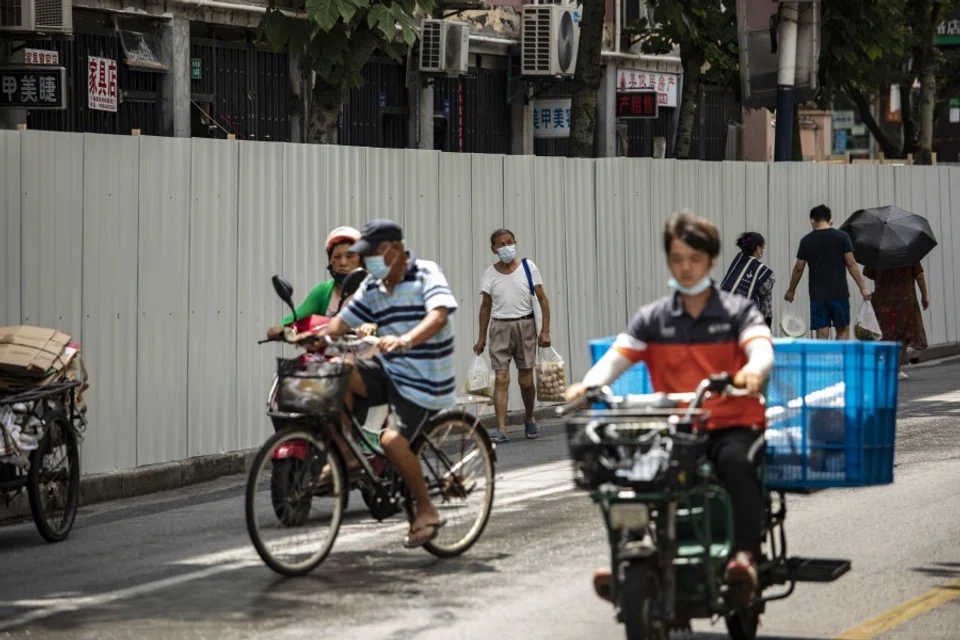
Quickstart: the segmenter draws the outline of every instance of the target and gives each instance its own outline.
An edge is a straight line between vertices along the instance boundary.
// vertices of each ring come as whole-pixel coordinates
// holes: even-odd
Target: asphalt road
[[[589,575],[608,560],[598,511],[583,494],[572,491],[563,434],[552,425],[538,442],[516,441],[500,446],[496,501],[492,519],[481,541],[463,558],[443,561],[402,547],[403,522],[377,524],[364,514],[360,499],[352,498],[351,517],[326,563],[305,579],[282,579],[253,556],[243,521],[242,477],[231,477],[185,490],[84,508],[68,542],[45,545],[29,523],[0,528],[0,638],[261,638],[482,639],[499,637],[562,640],[624,637],[609,605],[594,596]],[[896,478],[894,486],[828,492],[792,499],[787,522],[790,551],[796,555],[851,558],[854,570],[832,585],[800,585],[790,599],[769,605],[761,631],[765,638],[833,638],[853,628],[852,638],[960,638],[960,558],[956,542],[960,524],[960,361],[913,369],[910,380],[902,383]],[[723,623],[696,623],[690,639],[725,638]],[[861,625],[882,615],[869,629]]]

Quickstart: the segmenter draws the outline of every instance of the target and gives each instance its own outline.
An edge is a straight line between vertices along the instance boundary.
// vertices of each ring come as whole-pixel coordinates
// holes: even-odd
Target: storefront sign
[[[677,89],[679,78],[676,74],[625,69],[617,69],[617,92],[631,92],[647,90],[655,90],[658,95],[658,106],[663,107],[676,107],[678,103],[677,96]]]
[[[960,45],[960,11],[956,11],[951,14],[938,26],[935,38],[935,42],[936,46],[956,46]]]
[[[101,111],[118,112],[117,64],[115,60],[89,56],[88,61],[88,108]]]
[[[832,119],[832,125],[834,129],[853,129],[855,122],[855,113],[851,110],[839,110],[833,112]]]
[[[658,92],[651,90],[636,92],[624,92],[618,91],[616,94],[616,118],[630,118],[655,119],[659,116]]]
[[[52,50],[45,50],[26,48],[24,51],[24,63],[32,65],[59,65],[59,55],[58,51]]]
[[[198,80],[202,79],[202,62],[200,58],[191,58],[191,80]]]
[[[569,137],[571,125],[571,98],[566,98],[536,100],[534,103],[533,114],[533,126],[534,138],[562,138]]]
[[[62,110],[66,108],[66,77],[65,68],[50,66],[46,67],[21,65],[0,67],[0,109],[55,110]]]

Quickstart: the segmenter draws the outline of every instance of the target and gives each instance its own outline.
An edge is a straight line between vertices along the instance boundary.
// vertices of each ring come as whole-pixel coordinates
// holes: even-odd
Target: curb
[[[258,449],[249,449],[236,452],[193,457],[186,460],[142,466],[133,469],[85,475],[81,477],[80,507],[116,500],[135,497],[182,488],[213,480],[225,476],[245,473],[249,468]],[[7,507],[0,502],[0,524],[31,518],[26,492],[22,490]],[[552,407],[543,407],[535,410],[535,420],[545,420],[552,417]],[[521,425],[523,421],[522,411],[508,412],[507,421],[509,425]],[[494,415],[482,417],[480,422],[487,429],[495,424]]]
[[[933,345],[924,350],[916,351],[908,348],[908,357],[911,361],[915,360],[920,363],[947,358],[960,355],[960,343],[949,343],[947,344]]]
[[[252,449],[236,452],[195,457],[180,461],[149,465],[127,470],[81,476],[80,507],[108,501],[141,496],[153,493],[181,488],[213,480],[224,476],[243,473],[248,469],[257,450]],[[23,490],[11,502],[9,506],[0,505],[0,523],[31,518],[27,495]]]

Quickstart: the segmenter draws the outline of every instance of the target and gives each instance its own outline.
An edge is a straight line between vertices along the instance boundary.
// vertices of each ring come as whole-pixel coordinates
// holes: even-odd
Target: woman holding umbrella
[[[922,265],[918,263],[912,266],[891,268],[879,271],[869,268],[864,269],[864,276],[875,281],[875,290],[873,296],[873,304],[881,329],[884,340],[901,342],[900,368],[899,379],[907,379],[902,367],[906,364],[907,349],[922,350],[928,347],[921,310],[921,305],[924,310],[929,309],[929,295]],[[918,303],[917,286],[922,294]]]
[[[885,340],[901,342],[900,379],[907,377],[902,368],[906,361],[906,348],[923,349],[928,347],[921,310],[929,308],[929,296],[923,269],[919,262],[938,244],[927,220],[923,217],[892,206],[857,211],[840,227],[851,236],[857,261],[865,266],[864,275],[876,282],[873,304]],[[922,293],[918,303],[917,285]]]

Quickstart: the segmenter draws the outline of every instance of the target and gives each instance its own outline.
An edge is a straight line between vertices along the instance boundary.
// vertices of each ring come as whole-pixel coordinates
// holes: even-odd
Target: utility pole
[[[796,62],[799,9],[797,2],[781,2],[780,9],[778,44],[778,80],[776,110],[775,146],[774,161],[791,161],[795,99]]]

